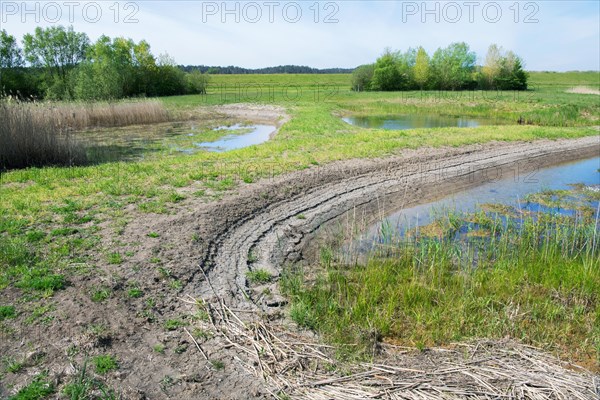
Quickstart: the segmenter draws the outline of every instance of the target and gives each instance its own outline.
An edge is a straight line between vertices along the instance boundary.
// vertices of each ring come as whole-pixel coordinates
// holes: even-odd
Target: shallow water
[[[395,117],[364,116],[345,117],[341,119],[350,124],[363,128],[370,128],[390,130],[402,130],[422,128],[459,127],[464,128],[481,126],[482,125],[497,125],[502,123],[498,120],[478,118],[469,118],[453,117],[434,115],[400,115]]]
[[[218,152],[223,152],[242,148],[263,143],[269,140],[271,135],[276,129],[276,127],[271,125],[257,125],[245,126],[238,124],[228,127],[220,127],[215,129],[223,131],[250,130],[250,131],[246,133],[228,135],[216,141],[210,142],[195,143],[195,146],[209,151]]]
[[[144,159],[154,154],[162,152],[193,154],[204,151],[222,152],[241,148],[262,143],[269,140],[276,127],[267,125],[250,125],[246,126],[238,124],[230,126],[221,126],[212,130],[198,129],[196,122],[179,122],[120,128],[94,130],[78,134],[78,140],[85,145],[88,159],[92,163],[98,163],[120,161],[134,161]],[[223,136],[212,142],[197,142],[197,140],[208,139],[207,133],[210,133],[210,138],[215,137],[215,133]]]
[[[511,176],[494,182],[490,182],[468,190],[444,197],[435,201],[403,209],[388,215],[385,219],[370,226],[354,241],[353,246],[360,251],[364,250],[380,237],[382,231],[391,229],[393,234],[402,236],[408,230],[427,225],[448,210],[456,211],[465,213],[478,211],[481,204],[490,203],[511,206],[521,210],[549,212],[571,213],[570,210],[551,209],[536,203],[529,203],[523,199],[529,194],[537,193],[546,190],[561,190],[572,189],[571,185],[580,183],[597,190],[600,185],[600,156],[589,159],[568,163],[535,171],[529,174],[515,177]]]

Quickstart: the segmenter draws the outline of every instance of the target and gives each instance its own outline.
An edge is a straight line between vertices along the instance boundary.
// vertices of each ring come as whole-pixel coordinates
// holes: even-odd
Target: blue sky
[[[54,1],[28,2],[0,0],[0,27],[18,37],[39,27],[58,23],[69,26],[71,17],[76,30],[85,32],[94,40],[101,34],[130,37],[136,40],[147,39],[155,54],[168,53],[180,64],[233,65],[252,68],[288,64],[307,65],[320,68],[333,67],[352,67],[373,61],[386,47],[403,50],[421,45],[429,52],[457,41],[466,41],[481,59],[492,42],[512,50],[525,60],[526,68],[530,70],[600,70],[600,2],[596,1],[422,1],[256,1],[252,2],[192,1],[100,1],[92,2]]]

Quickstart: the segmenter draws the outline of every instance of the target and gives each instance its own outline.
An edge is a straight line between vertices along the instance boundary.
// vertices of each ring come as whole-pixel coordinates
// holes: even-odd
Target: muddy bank
[[[253,269],[266,269],[277,275],[285,264],[299,261],[312,262],[318,252],[319,240],[313,240],[316,234],[322,240],[327,240],[327,230],[339,229],[339,224],[368,224],[392,211],[429,201],[493,180],[512,176],[516,179],[531,179],[537,169],[563,162],[595,156],[600,153],[600,144],[597,136],[574,140],[542,141],[531,143],[495,143],[457,148],[425,149],[406,151],[401,155],[383,159],[344,161],[291,174],[247,187],[240,195],[225,199],[213,208],[209,205],[205,214],[199,217],[203,252],[200,264],[203,270],[209,274],[217,294],[237,307],[270,309],[269,304],[278,304],[277,295],[263,296],[264,287],[259,287],[250,294],[253,302],[246,301],[247,293],[246,272]],[[212,295],[212,288],[206,288],[201,281],[192,284],[194,294],[206,297]],[[272,293],[278,293],[274,283],[268,290]]]
[[[170,215],[138,214],[133,206],[125,211],[134,216],[119,239],[128,243],[121,250],[136,253],[120,265],[109,265],[99,254],[93,275],[69,277],[72,284],[53,298],[60,310],[50,324],[34,328],[25,324],[1,338],[0,353],[26,359],[28,376],[41,371],[34,361],[42,356],[51,378],[59,385],[69,382],[77,372],[72,365],[81,366],[86,355],[115,354],[119,360],[119,370],[107,376],[107,381],[127,399],[197,398],[220,399],[270,398],[271,387],[255,375],[259,365],[246,365],[247,353],[227,341],[217,330],[196,336],[203,355],[183,328],[166,329],[166,321],[180,320],[192,334],[204,318],[190,299],[204,299],[215,310],[223,304],[235,311],[244,322],[260,322],[281,331],[294,332],[298,341],[318,341],[310,332],[296,332],[295,326],[285,318],[285,299],[279,295],[277,279],[265,285],[250,285],[245,276],[249,270],[265,268],[277,276],[286,264],[299,261],[309,264],[314,260],[317,246],[342,224],[373,220],[392,210],[430,200],[508,175],[524,180],[535,169],[562,162],[596,156],[600,153],[600,136],[573,140],[539,141],[528,143],[493,143],[452,148],[406,150],[392,157],[369,160],[349,160],[316,167],[239,187],[236,192],[216,202],[204,203],[192,199],[181,203],[177,212]],[[102,304],[94,303],[82,288],[100,287],[110,287],[114,295]],[[401,356],[398,363],[409,368],[413,364],[423,368],[429,356],[419,353]],[[0,398],[17,390],[25,382],[9,376],[0,390]],[[145,297],[138,302],[127,296],[128,284],[138,282]],[[146,261],[154,257],[161,259],[160,269]],[[149,239],[148,232],[157,232],[159,237]],[[154,350],[158,344],[166,346],[163,352]],[[111,239],[107,233],[105,248]]]

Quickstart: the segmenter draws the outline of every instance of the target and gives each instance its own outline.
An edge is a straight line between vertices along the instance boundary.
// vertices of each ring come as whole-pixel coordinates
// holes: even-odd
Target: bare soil
[[[318,341],[314,334],[300,331],[286,317],[286,300],[279,293],[277,278],[286,265],[299,262],[309,265],[315,260],[319,244],[329,240],[329,233],[359,215],[363,222],[371,221],[383,214],[506,176],[522,179],[537,168],[600,155],[600,136],[573,140],[541,141],[526,143],[492,143],[454,148],[425,148],[401,151],[395,156],[379,159],[341,161],[267,179],[248,185],[242,184],[233,192],[216,201],[189,199],[179,204],[167,215],[140,214],[132,208],[126,210],[130,221],[118,238],[107,225],[103,231],[104,245],[110,247],[116,239],[126,244],[119,249],[135,253],[119,265],[111,265],[98,255],[94,273],[70,277],[70,286],[54,294],[55,318],[47,324],[31,325],[16,319],[12,332],[2,334],[0,354],[26,360],[26,374],[5,374],[0,387],[0,398],[15,392],[35,373],[48,368],[49,375],[59,386],[70,381],[86,355],[115,354],[119,361],[119,369],[106,375],[104,379],[127,399],[248,399],[271,398],[269,383],[255,375],[243,362],[245,354],[217,332],[210,332],[204,337],[194,334],[206,360],[183,328],[167,330],[163,324],[170,319],[182,320],[190,333],[198,326],[192,315],[198,310],[185,299],[201,299],[215,308],[224,303],[246,321],[256,321],[290,331],[310,342]],[[249,284],[246,273],[259,268],[271,271],[275,278],[271,283],[260,285]],[[421,352],[402,352],[401,366],[410,368],[412,362],[422,367],[429,358]],[[90,292],[99,286],[111,288],[112,296],[102,303],[92,302]],[[126,291],[135,280],[145,295],[139,299],[130,298]],[[231,106],[227,112],[239,112],[238,117],[256,120],[256,112]],[[284,120],[278,109],[267,120]],[[153,350],[158,343],[165,346],[164,353]],[[157,238],[148,237],[149,232],[159,233]],[[152,257],[161,260],[158,264],[150,263]],[[18,295],[5,291],[5,297]]]
[[[579,87],[574,87],[571,89],[567,90],[567,93],[582,94],[600,95],[600,90],[591,88],[584,86],[577,86]]]

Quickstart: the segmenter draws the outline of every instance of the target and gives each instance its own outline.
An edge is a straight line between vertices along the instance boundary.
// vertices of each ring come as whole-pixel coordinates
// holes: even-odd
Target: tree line
[[[57,100],[107,100],[127,97],[160,96],[205,93],[209,77],[199,71],[186,72],[177,66],[174,60],[166,54],[156,56],[152,54],[149,44],[144,40],[138,42],[122,37],[111,38],[103,35],[93,44],[86,34],[74,31],[72,27],[54,26],[46,28],[37,27],[33,33],[24,34],[20,45],[14,36],[10,35],[4,30],[0,30],[0,95],[10,95],[22,98],[43,98]]]
[[[362,65],[355,69],[352,76],[352,89],[356,91],[449,90],[526,90],[528,74],[523,70],[523,60],[511,51],[506,51],[493,43],[489,48],[483,65],[476,65],[477,56],[465,42],[451,44],[444,48],[438,48],[430,57],[423,47],[411,48],[404,52],[386,49],[374,64]]]
[[[180,66],[184,71],[189,72],[197,70],[203,73],[216,74],[348,74],[353,72],[354,68],[331,68],[321,69],[313,68],[308,66],[288,65],[252,69],[235,66],[216,66],[194,65],[187,65],[185,66]]]

